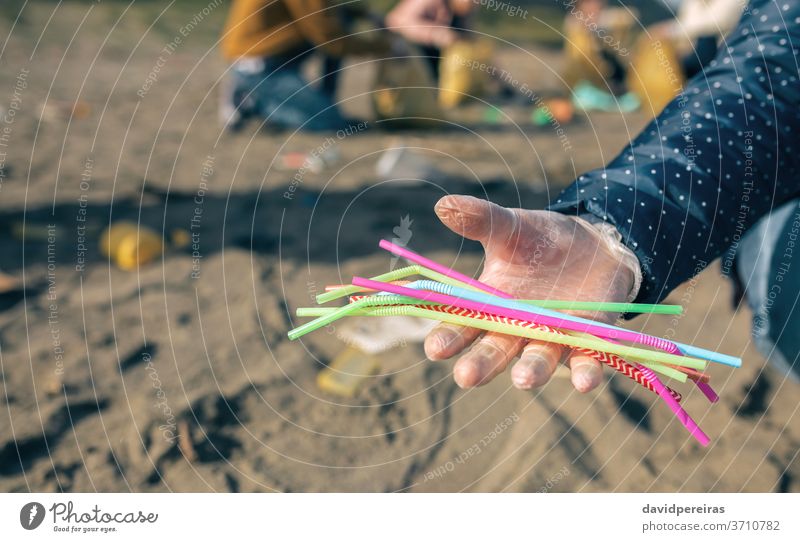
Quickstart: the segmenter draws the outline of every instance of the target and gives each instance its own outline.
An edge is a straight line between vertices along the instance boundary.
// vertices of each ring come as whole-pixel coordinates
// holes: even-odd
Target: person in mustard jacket
[[[220,121],[224,128],[237,129],[247,117],[258,117],[273,127],[316,131],[342,129],[348,124],[334,101],[336,62],[346,55],[379,54],[390,51],[390,42],[384,29],[348,34],[345,27],[358,13],[327,0],[235,0],[230,9],[221,41],[222,55],[231,63],[229,74],[223,85],[219,110]],[[301,67],[314,55],[322,55],[326,68],[319,84],[307,82],[301,74]]]

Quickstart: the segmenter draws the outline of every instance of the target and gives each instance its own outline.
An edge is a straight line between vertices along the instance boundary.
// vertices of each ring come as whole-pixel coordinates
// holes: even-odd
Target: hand
[[[446,196],[437,203],[434,210],[445,225],[465,238],[481,242],[485,252],[485,264],[480,280],[520,299],[549,299],[625,302],[633,290],[638,262],[631,252],[614,239],[610,238],[582,219],[551,212],[504,208],[486,201],[466,196]],[[571,381],[579,392],[588,392],[602,381],[602,370],[599,361],[559,345],[489,332],[442,323],[426,337],[425,351],[430,360],[442,360],[458,354],[474,343],[453,368],[455,382],[464,389],[487,383],[504,370],[516,356],[521,356],[510,372],[513,385],[521,389],[531,389],[547,382],[562,359],[571,368]],[[611,324],[618,315],[609,313],[575,313]]]

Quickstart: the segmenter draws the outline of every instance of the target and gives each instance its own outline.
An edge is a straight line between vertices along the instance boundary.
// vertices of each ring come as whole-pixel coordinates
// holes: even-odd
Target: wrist
[[[597,233],[607,249],[620,261],[620,267],[629,273],[630,287],[626,301],[631,302],[635,300],[640,290],[643,278],[642,268],[638,258],[634,252],[622,242],[622,235],[614,226],[592,214],[586,213],[575,217],[576,221],[585,227],[589,228]]]

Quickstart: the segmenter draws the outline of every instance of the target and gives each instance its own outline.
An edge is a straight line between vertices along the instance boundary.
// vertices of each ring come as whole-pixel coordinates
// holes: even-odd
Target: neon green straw
[[[442,274],[419,265],[413,265],[401,268],[370,278],[373,280],[383,282],[389,282],[402,279],[414,275],[420,275],[430,279],[450,285],[467,288],[474,291],[482,291],[473,286],[465,284]],[[362,288],[353,285],[349,285],[344,287],[317,295],[316,299],[317,303],[322,304],[350,295],[362,292]]]
[[[433,319],[453,324],[482,329],[508,335],[519,336],[537,340],[609,353],[645,362],[683,366],[703,370],[708,363],[703,360],[686,356],[679,356],[667,353],[607,342],[602,340],[556,334],[542,330],[529,328],[430,310],[412,306],[384,306],[414,302],[418,304],[418,300],[409,301],[407,297],[400,301],[394,296],[371,296],[335,310],[289,332],[289,339],[294,340],[309,332],[328,324],[344,316],[354,314],[357,309],[365,309],[362,314],[379,316],[402,315]],[[368,309],[370,302],[374,302],[378,307]]]
[[[553,310],[576,310],[610,312],[619,312],[663,314],[682,314],[683,308],[679,305],[647,304],[603,302],[552,300],[515,300],[519,302]],[[389,282],[402,279],[414,275],[420,275],[432,280],[458,287],[466,288],[478,292],[483,292],[475,287],[419,265],[412,265],[373,277],[369,280],[384,282]],[[364,291],[359,287],[350,285],[332,291],[319,294],[316,298],[317,303],[321,304]]]
[[[683,313],[683,306],[677,305],[647,304],[612,302],[573,301],[553,300],[523,300],[519,299],[514,301],[543,308],[566,311],[573,310],[610,312],[620,312],[662,314],[675,315]]]
[[[375,306],[393,305],[418,302],[416,300],[408,297],[396,295],[387,295],[383,296],[371,296],[332,310],[309,322],[289,331],[288,336],[290,340],[296,340],[304,335],[327,325],[343,317],[353,314],[359,309],[364,307]]]
[[[687,381],[687,375],[671,367],[658,363],[646,362],[642,361],[642,364],[668,377],[684,383]],[[335,308],[325,307],[305,307],[296,309],[296,317],[319,317],[329,315],[339,310]],[[347,316],[381,316],[381,314],[377,314],[374,309],[367,307],[362,307],[348,313]],[[511,326],[507,324],[500,324],[509,328],[514,328],[519,329],[519,326]],[[502,332],[506,334],[511,334],[504,331]]]
[[[672,367],[668,366],[658,363],[652,363],[648,361],[640,361],[641,364],[672,379],[674,379],[684,383],[686,382],[688,378],[686,374]]]
[[[668,377],[679,381],[683,383],[687,382],[687,375],[671,367],[659,363],[655,363],[640,361],[643,365]],[[596,339],[596,337],[588,333],[572,331],[567,331],[570,335],[587,338]],[[606,339],[599,339],[608,342]]]
[[[609,343],[603,340],[555,334],[547,331],[505,324],[488,320],[483,320],[410,306],[376,307],[373,311],[379,315],[402,315],[415,316],[443,321],[458,325],[478,328],[503,334],[519,336],[542,341],[555,343],[578,348],[582,348],[609,353],[642,361],[669,364],[688,367],[703,370],[707,365],[707,361],[686,356],[680,356],[663,352],[638,348],[620,344]]]

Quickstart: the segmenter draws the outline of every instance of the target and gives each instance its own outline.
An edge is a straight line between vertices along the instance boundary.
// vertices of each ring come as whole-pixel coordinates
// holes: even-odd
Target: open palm
[[[549,299],[603,301],[626,301],[634,285],[633,256],[610,242],[593,227],[581,219],[552,212],[504,208],[486,201],[466,196],[446,196],[437,203],[435,211],[444,224],[465,238],[481,242],[485,252],[485,265],[479,280],[521,299]],[[454,379],[460,387],[473,387],[486,383],[505,370],[515,357],[521,356],[511,371],[512,382],[517,388],[528,389],[545,384],[562,358],[570,366],[572,384],[581,392],[589,391],[600,383],[603,374],[598,361],[558,345],[441,323],[425,338],[426,355],[434,361],[449,358],[469,348],[454,365]],[[616,315],[608,313],[588,314],[581,315],[612,323]]]

